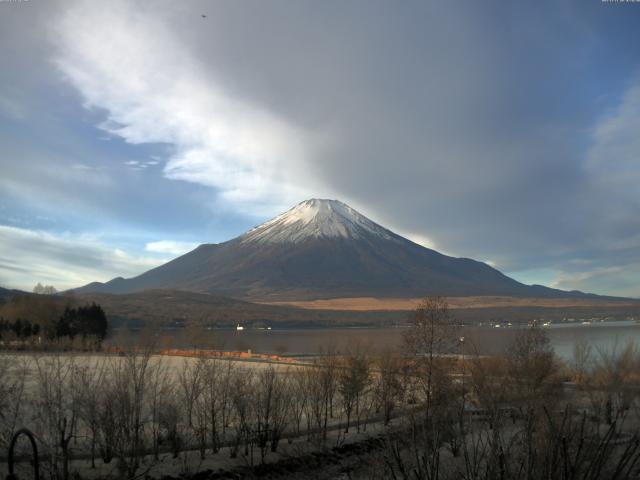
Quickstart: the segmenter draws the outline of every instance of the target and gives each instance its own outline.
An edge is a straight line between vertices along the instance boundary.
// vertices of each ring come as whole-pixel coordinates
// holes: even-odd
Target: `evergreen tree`
[[[76,336],[81,335],[82,337],[95,336],[102,340],[106,337],[108,326],[106,316],[103,309],[98,305],[93,303],[89,306],[81,306],[76,309],[67,307],[57,323],[56,328],[56,337],[62,337],[67,336],[72,339]]]

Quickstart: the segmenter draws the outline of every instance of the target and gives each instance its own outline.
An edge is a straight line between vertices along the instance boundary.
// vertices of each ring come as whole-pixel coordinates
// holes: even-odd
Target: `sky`
[[[339,198],[381,225],[442,253],[484,261],[523,282],[604,294],[640,297],[640,3],[593,0],[527,2],[328,0],[237,0],[179,1],[0,1],[0,286],[31,290],[37,282],[65,289],[118,276],[131,277],[204,243],[223,242],[309,198]]]

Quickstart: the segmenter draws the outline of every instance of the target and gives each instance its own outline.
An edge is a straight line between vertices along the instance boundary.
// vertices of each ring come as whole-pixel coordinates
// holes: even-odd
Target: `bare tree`
[[[159,460],[160,445],[162,440],[162,433],[161,414],[163,409],[167,407],[165,400],[173,394],[174,385],[167,369],[160,356],[149,368],[148,375],[148,389],[149,393],[146,400],[149,414],[149,429],[154,459]]]
[[[36,376],[35,412],[41,439],[50,452],[52,474],[57,478],[69,479],[70,443],[75,435],[80,411],[80,378],[74,356],[68,355],[57,355],[44,357],[34,357]]]
[[[96,468],[95,462],[100,432],[100,407],[101,399],[104,395],[103,385],[106,367],[103,360],[95,365],[84,366],[79,368],[79,417],[89,434],[89,440],[92,468]]]
[[[221,413],[222,401],[224,397],[224,378],[223,365],[216,359],[202,359],[203,381],[203,406],[205,410],[206,427],[211,444],[213,453],[217,453],[219,449],[221,424]]]
[[[335,355],[333,354],[315,361],[313,365],[307,368],[305,372],[307,376],[306,383],[308,390],[307,414],[310,421],[309,426],[310,433],[311,423],[314,423],[316,430],[320,432],[321,441],[326,443],[329,420],[332,414],[333,398],[336,390],[337,378],[337,364]]]
[[[382,410],[384,425],[388,425],[390,421],[397,402],[402,400],[402,394],[401,359],[390,350],[384,350],[375,359],[375,366],[378,374],[374,376],[374,393],[377,401],[376,408],[377,411]]]
[[[590,381],[592,402],[599,401],[600,405],[597,409],[601,413],[603,409],[607,425],[611,425],[617,420],[623,418],[629,410],[637,393],[636,387],[640,384],[640,378],[637,371],[640,366],[640,353],[634,341],[629,341],[620,349],[617,344],[610,350],[602,348],[597,349],[598,354],[594,364]]]
[[[252,422],[254,429],[256,442],[260,450],[262,464],[265,459],[267,448],[270,442],[271,451],[275,452],[283,432],[288,422],[289,408],[289,396],[286,390],[287,384],[271,365],[257,373],[254,387],[253,410],[254,418]]]
[[[210,421],[209,416],[210,412],[208,399],[206,395],[207,388],[206,365],[206,360],[200,358],[197,363],[199,372],[197,376],[197,393],[194,399],[194,406],[192,414],[192,427],[199,448],[201,461],[205,459]]]
[[[510,384],[517,399],[525,401],[533,401],[545,399],[552,386],[549,382],[557,370],[557,365],[552,347],[546,331],[535,325],[528,328],[519,330],[514,340],[508,348],[506,354],[507,365]]]
[[[370,383],[370,371],[369,360],[360,349],[355,349],[343,358],[343,362],[338,373],[338,389],[341,395],[344,410],[346,417],[345,433],[348,433],[354,408],[359,419],[361,398]]]
[[[236,367],[234,363],[227,360],[207,359],[203,360],[204,368],[204,389],[203,393],[208,413],[207,417],[209,425],[209,434],[213,452],[217,453],[220,447],[225,441],[230,419],[232,386]]]
[[[294,424],[296,429],[295,431],[298,436],[301,434],[301,426],[302,420],[308,405],[308,395],[307,380],[309,377],[306,372],[306,367],[294,368],[287,377],[288,383],[288,388],[291,396],[290,409]]]
[[[98,403],[97,407],[99,435],[98,439],[100,455],[105,464],[109,464],[113,459],[116,454],[117,445],[119,444],[119,435],[120,427],[116,413],[117,407],[114,402],[116,393],[116,389],[109,369],[105,374],[102,386],[101,385],[102,395],[97,399]]]
[[[46,295],[53,295],[57,293],[57,289],[53,286],[49,285],[45,285],[43,286],[39,281],[38,283],[33,289],[33,293],[37,294]]]
[[[25,386],[28,369],[26,362],[12,355],[0,355],[0,447],[7,448],[11,438],[23,419],[24,401],[26,396],[25,391]]]
[[[508,399],[507,364],[502,356],[492,357],[481,357],[476,353],[471,356],[468,363],[470,376],[468,385],[473,403],[477,408],[481,418],[486,419],[489,429],[499,426],[505,412],[504,408]]]
[[[408,353],[412,356],[414,373],[421,383],[425,400],[426,414],[428,416],[435,398],[443,393],[449,382],[446,361],[443,356],[455,351],[458,338],[458,328],[449,314],[448,303],[444,297],[427,297],[418,305],[410,319],[410,328],[404,333],[404,343]]]
[[[455,352],[459,339],[459,329],[450,315],[446,299],[441,297],[427,297],[421,301],[410,318],[410,328],[404,333],[404,344],[408,357],[410,371],[407,386],[409,396],[420,402],[420,408],[408,410],[409,430],[406,436],[390,440],[389,450],[392,454],[389,462],[390,468],[398,469],[406,479],[413,469],[416,478],[438,478],[440,469],[441,445],[453,435],[450,416],[451,402],[455,395],[451,375],[455,369],[455,362],[449,357]],[[407,441],[411,454],[417,459],[412,468],[407,470],[401,451]],[[415,386],[420,387],[417,392]]]
[[[148,395],[148,374],[151,356],[151,350],[140,353],[128,353],[117,361],[111,362],[111,368],[109,373],[111,401],[112,405],[109,409],[113,413],[117,427],[117,433],[114,439],[114,449],[118,458],[120,471],[122,476],[131,479],[135,478],[141,465],[141,460],[144,450],[144,427],[148,420],[145,415],[146,396]]]
[[[252,443],[253,439],[252,435],[253,429],[250,418],[253,401],[253,373],[250,369],[246,371],[234,370],[231,380],[230,400],[233,407],[233,416],[230,422],[234,428],[234,434],[233,442],[230,447],[230,455],[233,459],[237,456],[240,446],[244,444],[244,454],[249,456],[249,448]]]
[[[159,414],[158,416],[159,428],[163,434],[163,438],[168,442],[174,459],[179,457],[181,451],[184,445],[181,427],[183,419],[183,409],[181,408],[182,402],[175,385],[171,384],[159,402]]]
[[[204,404],[204,364],[200,361],[194,362],[190,359],[184,359],[182,367],[179,374],[178,383],[180,391],[181,401],[185,408],[186,414],[186,426],[194,435],[197,440],[200,450],[202,459],[204,457],[206,446],[206,436],[208,424]]]
[[[584,383],[589,375],[592,359],[592,347],[586,340],[582,339],[574,343],[573,351],[572,364],[573,378],[576,383],[580,384]]]
[[[276,374],[273,384],[274,395],[273,396],[272,422],[270,441],[270,446],[271,452],[276,452],[280,441],[284,432],[290,423],[292,399],[292,393],[289,388],[290,384],[287,380],[289,375],[289,370],[285,370],[284,372]]]

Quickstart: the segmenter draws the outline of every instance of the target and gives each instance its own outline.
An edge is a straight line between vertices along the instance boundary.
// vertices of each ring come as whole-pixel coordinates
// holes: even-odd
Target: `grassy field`
[[[525,307],[551,307],[556,308],[579,307],[640,307],[640,302],[626,299],[617,300],[584,298],[529,298],[498,296],[474,296],[470,297],[447,297],[448,304],[451,309],[486,308]],[[289,306],[314,310],[370,311],[406,311],[415,309],[421,300],[420,298],[390,298],[355,297],[349,298],[320,299],[316,300],[260,302],[265,305],[274,305]]]

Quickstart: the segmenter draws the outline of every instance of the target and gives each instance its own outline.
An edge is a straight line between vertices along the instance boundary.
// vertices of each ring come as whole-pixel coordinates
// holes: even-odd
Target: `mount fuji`
[[[417,244],[375,223],[344,203],[336,200],[311,199],[237,237],[219,244],[202,244],[192,251],[131,279],[117,278],[105,283],[95,282],[75,290],[79,293],[130,293],[153,289],[171,289],[230,296],[254,300],[293,300],[356,297],[412,297],[434,294],[450,296],[481,296],[558,297],[586,296],[580,292],[566,292],[536,285],[532,286],[522,284],[484,263],[470,259],[447,256]]]

